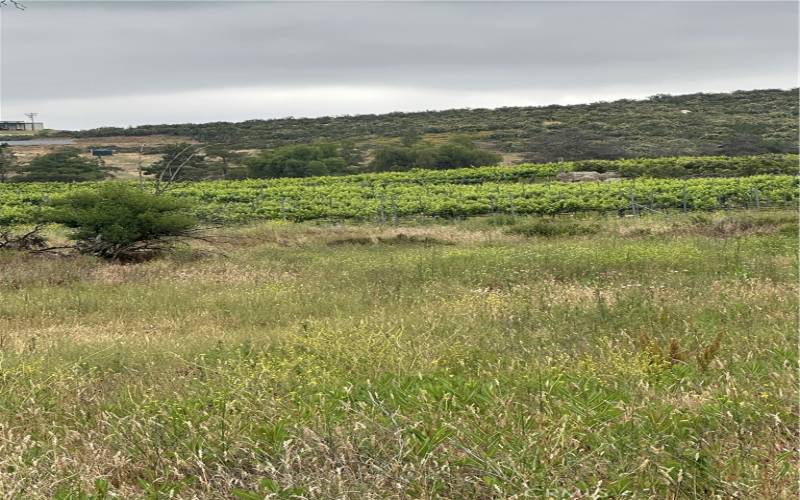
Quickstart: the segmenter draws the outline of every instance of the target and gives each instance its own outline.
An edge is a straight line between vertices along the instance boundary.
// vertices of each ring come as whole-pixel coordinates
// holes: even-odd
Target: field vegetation
[[[520,496],[558,498],[791,498],[798,495],[797,459],[797,213],[792,210],[613,218],[564,216],[549,218],[504,215],[401,226],[273,222],[211,231],[215,245],[194,243],[165,258],[126,266],[89,256],[59,257],[0,250],[0,490],[4,498],[290,498],[480,498]],[[66,234],[54,226],[48,235],[56,242]]]

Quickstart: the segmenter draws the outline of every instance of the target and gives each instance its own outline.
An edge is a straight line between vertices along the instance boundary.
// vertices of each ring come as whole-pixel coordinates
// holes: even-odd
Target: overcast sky
[[[291,116],[316,116],[473,107],[561,104],[644,97],[657,93],[682,93],[796,87],[798,76],[798,4],[794,2],[636,2],[422,3],[112,2],[42,2],[27,0],[24,12],[5,7],[0,10],[0,111],[3,119],[25,119],[24,112],[36,111],[49,128],[77,129],[108,125],[123,126],[150,123],[228,121]]]

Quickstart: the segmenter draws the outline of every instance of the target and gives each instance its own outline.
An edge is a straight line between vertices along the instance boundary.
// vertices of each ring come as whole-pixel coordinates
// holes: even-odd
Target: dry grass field
[[[0,495],[6,498],[629,498],[795,498],[797,494],[797,215],[792,212],[668,216],[574,222],[600,225],[602,231],[589,235],[543,235],[537,218],[488,217],[446,224],[401,227],[275,223],[215,230],[215,246],[188,246],[169,258],[122,266],[85,257],[53,258],[0,251]]]

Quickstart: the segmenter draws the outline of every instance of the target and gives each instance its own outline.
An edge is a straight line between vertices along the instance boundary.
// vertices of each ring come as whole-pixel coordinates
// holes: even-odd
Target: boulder
[[[595,182],[601,180],[600,174],[598,172],[590,171],[575,171],[571,172],[562,172],[557,175],[557,180],[564,182]]]
[[[617,172],[610,172],[600,173],[600,179],[604,181],[615,179],[617,180],[621,179],[621,175]]]

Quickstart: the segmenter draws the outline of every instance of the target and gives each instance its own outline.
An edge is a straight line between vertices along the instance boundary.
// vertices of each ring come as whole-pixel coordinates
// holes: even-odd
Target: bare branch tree
[[[0,7],[8,6],[12,6],[18,9],[23,10],[27,7],[21,2],[17,0],[0,0]]]
[[[173,185],[175,180],[184,166],[188,164],[193,158],[203,150],[203,145],[190,144],[182,149],[169,160],[156,178],[155,187],[155,193],[160,194],[168,190]],[[180,162],[174,170],[172,170],[173,163],[180,158],[183,154],[193,148],[197,148]]]
[[[31,250],[35,251],[43,249],[47,246],[46,239],[42,234],[45,225],[37,224],[31,229],[23,233],[14,232],[11,228],[0,227],[0,249]]]

